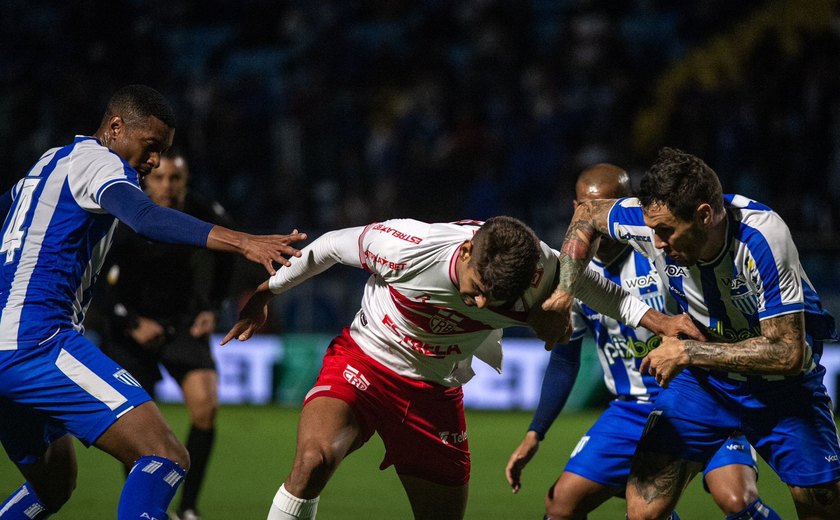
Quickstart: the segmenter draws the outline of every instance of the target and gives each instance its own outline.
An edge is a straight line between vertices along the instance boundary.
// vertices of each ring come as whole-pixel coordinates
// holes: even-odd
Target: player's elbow
[[[787,349],[788,355],[781,358],[781,371],[782,375],[790,376],[799,374],[802,372],[805,361],[805,345],[799,347]]]

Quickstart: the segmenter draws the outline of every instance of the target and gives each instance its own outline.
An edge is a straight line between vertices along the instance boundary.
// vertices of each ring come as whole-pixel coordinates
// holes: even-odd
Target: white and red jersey
[[[292,267],[280,269],[268,285],[274,294],[283,292],[336,263],[363,268],[371,273],[365,287],[360,309],[350,327],[351,336],[368,355],[401,375],[449,386],[462,385],[472,377],[471,359],[474,355],[501,371],[501,328],[509,326],[524,325],[528,311],[548,296],[554,287],[558,262],[552,249],[542,242],[539,264],[531,286],[509,309],[467,306],[460,295],[455,267],[459,248],[464,241],[471,239],[482,223],[473,221],[428,224],[414,220],[400,219],[326,233],[302,250],[302,258],[291,258]]]

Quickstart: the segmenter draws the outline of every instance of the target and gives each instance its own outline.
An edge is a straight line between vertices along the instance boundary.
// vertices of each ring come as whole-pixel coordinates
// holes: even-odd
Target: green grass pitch
[[[273,407],[249,407],[225,406],[219,411],[217,442],[200,502],[205,520],[237,520],[264,519],[271,499],[289,470],[294,450],[298,410]],[[517,496],[512,494],[504,478],[504,467],[511,452],[518,444],[530,420],[530,412],[488,412],[468,411],[468,428],[473,468],[466,518],[503,520],[542,519],[544,493],[560,473],[570,451],[597,416],[598,411],[560,415],[523,477],[523,488]],[[368,444],[345,460],[322,495],[318,518],[324,520],[411,519],[411,514],[407,499],[393,470],[378,471],[384,448],[375,435]],[[79,466],[78,488],[64,509],[52,518],[73,520],[114,518],[123,477],[119,464],[97,449],[85,449],[78,444]],[[796,518],[788,490],[762,461],[759,485],[762,498],[784,518]],[[684,520],[722,518],[721,514],[695,477],[677,509]],[[0,494],[9,495],[21,482],[21,475],[4,456],[0,466]],[[168,405],[161,408],[177,434],[182,435],[187,431],[187,416],[183,407]],[[624,518],[624,501],[612,499],[589,517],[594,520]]]

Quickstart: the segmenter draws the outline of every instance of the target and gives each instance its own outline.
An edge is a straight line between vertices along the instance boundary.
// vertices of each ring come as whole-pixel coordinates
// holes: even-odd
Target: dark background
[[[529,222],[546,242],[558,247],[570,216],[573,181],[582,167],[606,160],[624,166],[637,178],[663,145],[678,147],[704,158],[719,174],[726,190],[755,198],[778,210],[790,225],[810,277],[832,309],[840,286],[840,241],[838,235],[840,184],[840,22],[836,0],[670,2],[666,1],[526,0],[333,1],[218,0],[48,1],[0,0],[0,155],[4,162],[0,189],[8,189],[47,149],[96,130],[108,97],[126,83],[146,83],[171,99],[179,119],[175,144],[192,160],[193,190],[221,201],[243,230],[282,233],[298,227],[314,236],[330,229],[400,216],[436,221],[510,214]],[[278,299],[273,328],[304,331],[332,329],[356,310],[364,272],[338,268]],[[239,263],[232,293],[239,295],[263,279],[260,269]]]

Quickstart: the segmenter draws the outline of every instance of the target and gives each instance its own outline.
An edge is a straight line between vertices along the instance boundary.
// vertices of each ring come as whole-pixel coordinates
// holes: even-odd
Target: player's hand
[[[557,343],[567,344],[572,334],[571,309],[574,297],[564,292],[555,291],[542,303],[541,307],[531,309],[528,316],[528,323],[534,331],[538,338],[545,342],[545,349],[551,351]]]
[[[220,344],[224,345],[234,338],[236,338],[240,341],[246,341],[265,324],[268,314],[268,307],[267,303],[270,299],[270,295],[263,295],[256,293],[248,301],[240,312],[239,319],[221,341]]]
[[[284,266],[291,265],[287,257],[299,257],[301,252],[288,244],[307,239],[307,234],[294,230],[288,235],[246,235],[241,245],[241,254],[247,259],[264,266],[270,275],[274,275],[276,271],[274,267],[275,262]]]
[[[693,339],[706,342],[708,338],[705,332],[699,328],[695,321],[686,313],[682,313],[674,316],[663,315],[656,320],[656,328],[649,328],[658,335],[664,337],[671,337],[685,339]]]
[[[155,349],[161,346],[165,340],[164,329],[162,325],[156,321],[145,317],[138,317],[136,327],[129,330],[129,334],[134,341],[145,349]]]
[[[505,470],[507,480],[514,493],[518,493],[521,488],[521,475],[523,470],[536,453],[539,447],[539,440],[535,431],[529,431],[519,446],[514,451],[510,457]]]
[[[670,381],[689,365],[690,359],[684,348],[685,341],[674,337],[664,337],[660,345],[648,353],[641,363],[639,369],[642,374],[647,373],[653,376],[662,388],[667,388]]]
[[[216,317],[214,312],[210,311],[201,311],[195,318],[193,324],[191,325],[190,332],[191,336],[195,338],[203,338],[208,336],[215,330],[216,324]]]

